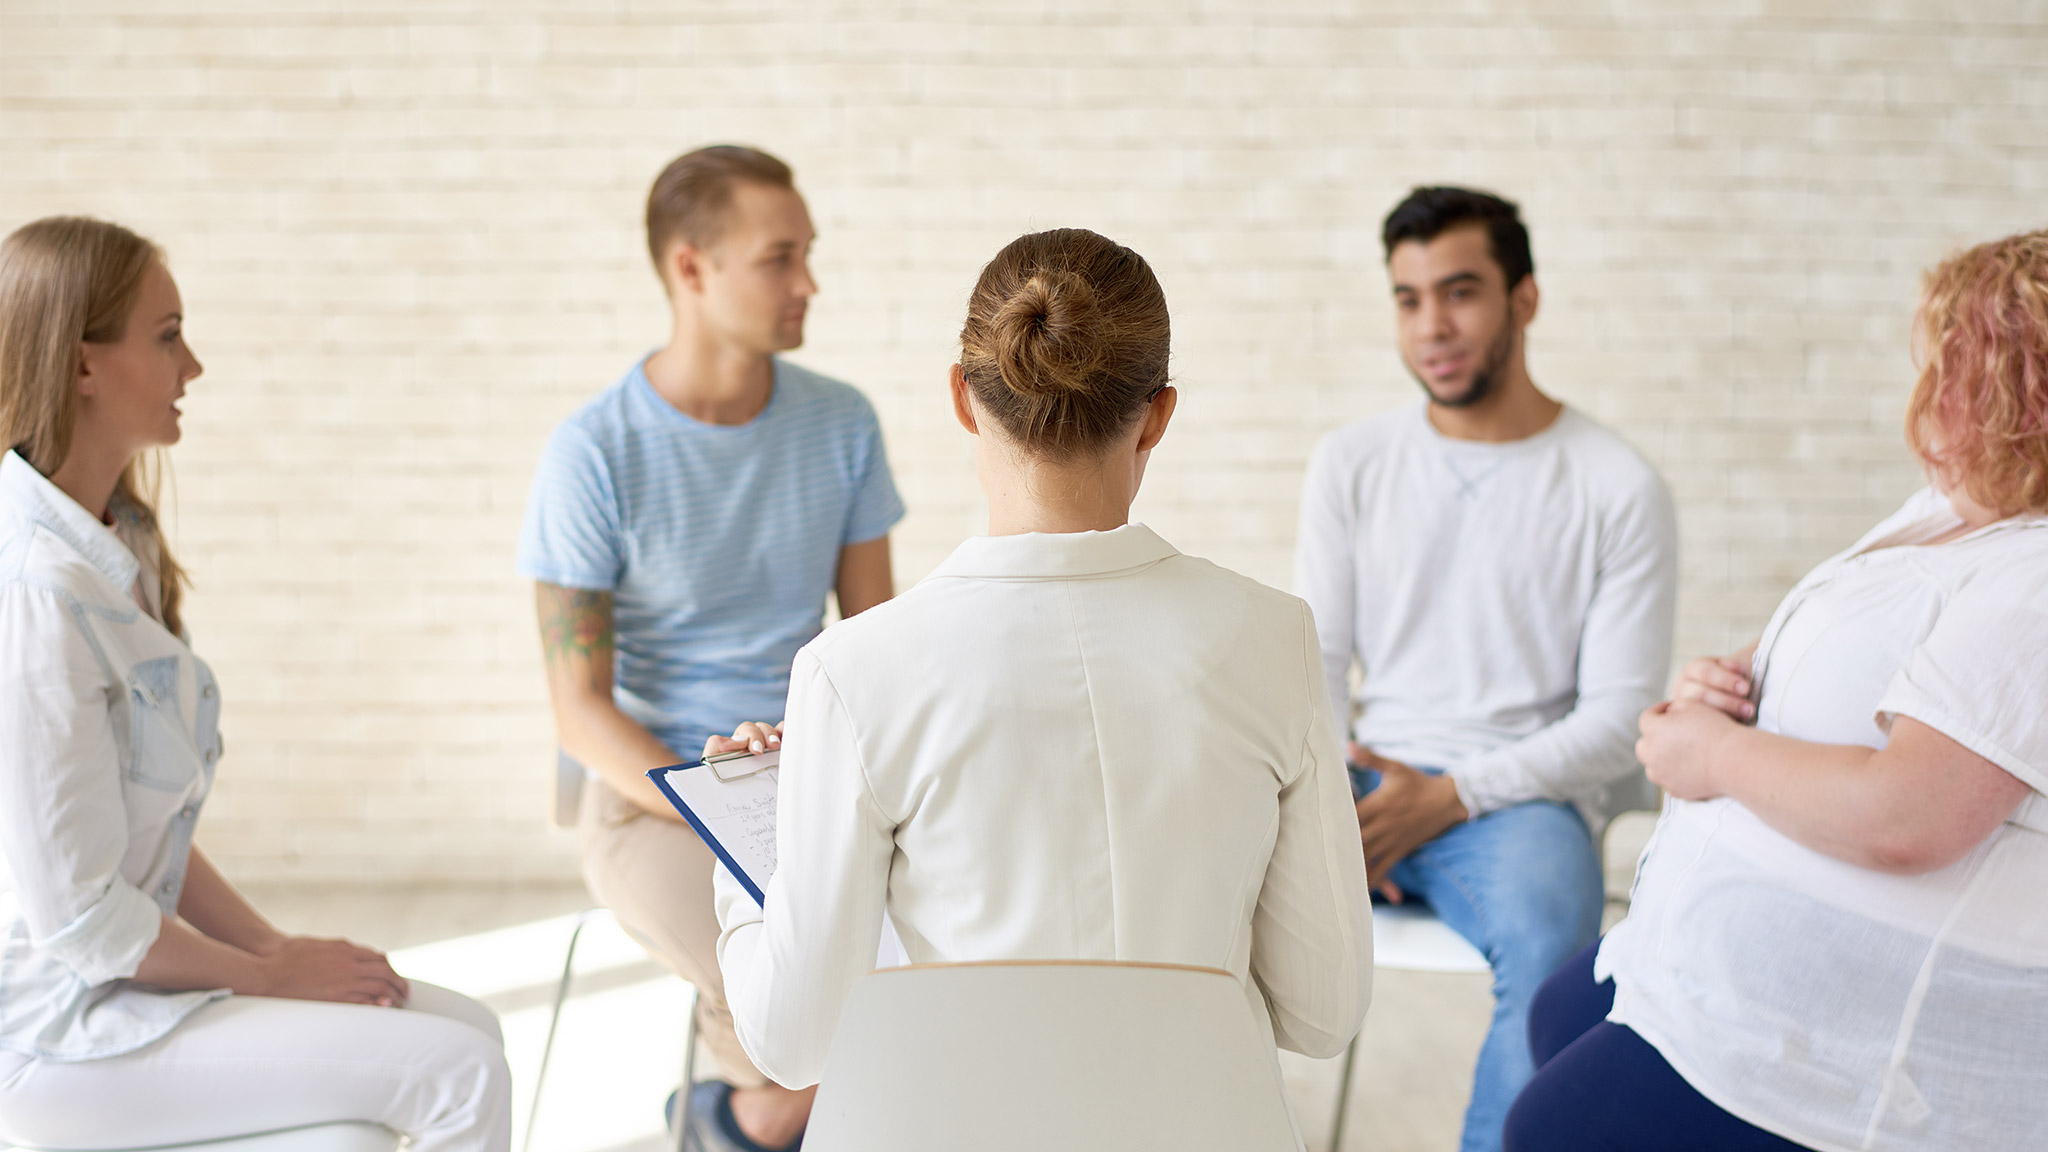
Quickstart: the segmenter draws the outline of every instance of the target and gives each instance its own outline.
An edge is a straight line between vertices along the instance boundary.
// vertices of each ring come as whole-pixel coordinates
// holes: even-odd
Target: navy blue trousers
[[[1805,1152],[1803,1147],[1732,1116],[1695,1091],[1652,1047],[1631,1029],[1605,1020],[1614,1000],[1613,982],[1596,982],[1592,973],[1597,944],[1581,950],[1548,978],[1535,997],[1529,1016],[1531,1051],[1538,1070],[1510,1110],[1505,1127],[1506,1152]]]

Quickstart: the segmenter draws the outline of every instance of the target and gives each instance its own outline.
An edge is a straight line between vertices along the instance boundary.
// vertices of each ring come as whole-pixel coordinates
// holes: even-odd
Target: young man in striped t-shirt
[[[902,516],[873,409],[856,389],[775,358],[801,344],[808,299],[817,291],[807,263],[814,228],[786,164],[754,149],[719,145],[690,152],[667,166],[650,193],[646,218],[650,251],[672,306],[673,338],[557,427],[544,452],[529,501],[519,553],[520,572],[534,579],[550,690],[561,748],[590,770],[580,818],[585,879],[626,928],[699,990],[699,1027],[724,1076],[693,1093],[691,1127],[706,1152],[786,1148],[802,1133],[813,1090],[791,1091],[769,1082],[752,1066],[734,1033],[718,966],[709,851],[643,774],[693,757],[710,735],[731,733],[741,722],[781,718],[794,653],[821,630],[828,592],[848,617],[889,598],[893,585],[887,532]]]

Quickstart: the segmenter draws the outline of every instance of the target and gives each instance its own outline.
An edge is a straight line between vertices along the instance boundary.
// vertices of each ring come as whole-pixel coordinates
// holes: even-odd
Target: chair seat
[[[224,1139],[166,1145],[132,1146],[120,1149],[98,1150],[94,1152],[392,1152],[398,1146],[399,1135],[384,1126],[372,1123],[343,1122],[313,1125]],[[0,1152],[60,1152],[56,1150],[36,1149],[0,1144]]]
[[[1491,968],[1483,954],[1425,907],[1418,904],[1376,904],[1373,909],[1374,966],[1406,970],[1451,973],[1486,973]]]

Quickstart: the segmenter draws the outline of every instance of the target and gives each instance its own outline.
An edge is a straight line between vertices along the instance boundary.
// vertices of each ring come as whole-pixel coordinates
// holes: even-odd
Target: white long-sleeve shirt
[[[1372,981],[1370,911],[1352,806],[1309,613],[1301,601],[1177,551],[1140,524],[1108,532],[972,538],[907,594],[830,629],[796,657],[780,773],[778,868],[761,907],[720,873],[721,961],[739,1038],[763,1073],[788,1086],[816,1082],[846,996],[874,961],[885,905],[912,962],[1006,959],[1098,959],[1207,965],[1234,973],[1280,1045],[1318,1057],[1339,1053],[1361,1025]]]
[[[1363,673],[1353,737],[1377,753],[1400,762],[1446,769],[1472,815],[1536,799],[1573,802],[1596,832],[1607,786],[1632,772],[1638,713],[1661,696],[1670,661],[1676,577],[1676,516],[1667,490],[1653,469],[1615,435],[1569,408],[1536,435],[1503,444],[1455,440],[1438,433],[1419,403],[1338,429],[1320,441],[1308,466],[1297,547],[1297,590],[1314,609],[1329,693],[1340,716],[1351,714],[1348,672],[1355,658]]]

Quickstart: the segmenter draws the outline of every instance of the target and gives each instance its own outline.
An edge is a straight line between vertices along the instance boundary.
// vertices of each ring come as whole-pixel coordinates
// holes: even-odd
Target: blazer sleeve
[[[1300,747],[1297,773],[1280,788],[1277,837],[1253,920],[1251,974],[1267,1001],[1278,1046],[1316,1058],[1338,1055],[1358,1032],[1370,1002],[1372,978],[1372,931],[1369,893],[1350,790],[1321,666],[1314,619],[1304,605],[1301,615],[1303,686],[1308,723]]]
[[[720,962],[739,1040],[760,1071],[783,1086],[798,1088],[817,1083],[841,1012],[854,984],[875,966],[896,829],[875,802],[851,720],[822,662],[808,648],[798,653],[793,667],[780,769],[777,820],[778,865],[760,907],[720,868],[716,883],[721,926]]]

